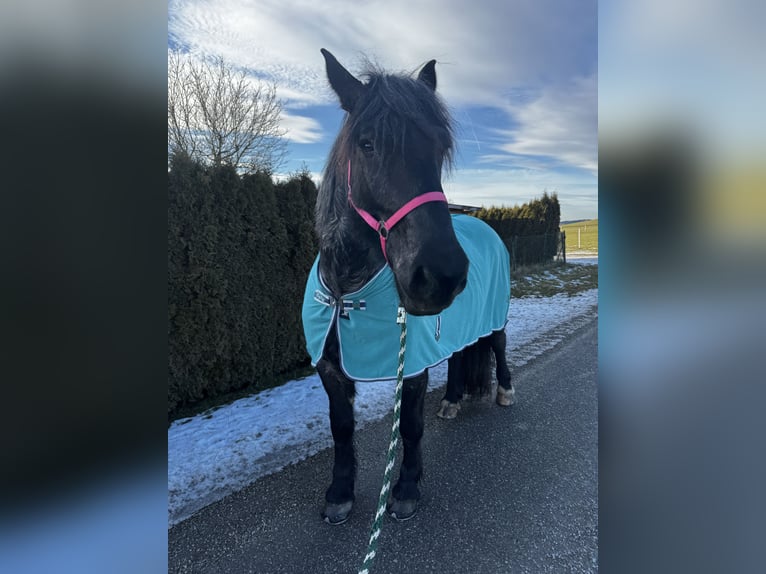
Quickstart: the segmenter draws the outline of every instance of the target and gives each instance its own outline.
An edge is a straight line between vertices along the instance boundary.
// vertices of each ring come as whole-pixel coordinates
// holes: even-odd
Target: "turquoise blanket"
[[[477,218],[463,215],[453,215],[452,220],[456,235],[470,262],[467,285],[451,306],[436,316],[407,316],[407,343],[404,372],[406,377],[417,375],[494,331],[505,327],[510,297],[510,268],[508,251],[493,229]],[[321,358],[327,335],[335,327],[340,345],[340,367],[352,381],[372,381],[396,378],[400,328],[396,321],[399,298],[391,269],[387,264],[361,289],[335,300],[323,282],[319,272],[317,257],[309,275],[304,296],[302,315],[307,348],[314,367]]]

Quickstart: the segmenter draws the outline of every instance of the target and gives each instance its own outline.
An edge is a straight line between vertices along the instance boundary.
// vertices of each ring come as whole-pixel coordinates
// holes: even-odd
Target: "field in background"
[[[584,251],[598,253],[598,219],[594,219],[566,224],[560,227],[566,234],[566,249],[567,253],[575,251]],[[578,228],[579,230],[579,248],[578,245]]]

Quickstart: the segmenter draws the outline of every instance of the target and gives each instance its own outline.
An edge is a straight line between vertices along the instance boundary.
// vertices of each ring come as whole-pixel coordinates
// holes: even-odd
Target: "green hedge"
[[[557,195],[544,192],[542,197],[519,206],[483,208],[472,214],[490,225],[506,244],[513,259],[514,265],[524,265],[551,261],[556,256],[559,246],[560,207]]]
[[[168,244],[168,322],[169,368],[168,408],[170,419],[182,407],[186,407],[205,399],[250,387],[255,390],[269,386],[277,376],[307,364],[300,314],[305,281],[318,247],[312,227],[317,188],[307,174],[298,174],[287,182],[275,184],[268,173],[240,176],[229,166],[205,167],[182,156],[172,158],[169,171]]]

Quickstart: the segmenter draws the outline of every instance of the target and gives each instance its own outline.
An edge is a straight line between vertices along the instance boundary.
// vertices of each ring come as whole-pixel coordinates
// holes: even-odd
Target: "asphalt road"
[[[538,358],[513,371],[518,403],[509,409],[479,401],[465,403],[456,421],[443,421],[434,416],[443,390],[430,394],[426,401],[426,427],[423,441],[425,473],[419,514],[406,523],[385,520],[373,573],[492,573],[597,572],[597,324],[595,318]],[[332,448],[256,482],[249,487],[211,505],[168,531],[169,573],[356,573],[363,559],[381,482],[390,427],[390,416],[355,435],[359,462],[355,507],[349,521],[341,526],[329,526],[320,520],[324,491],[329,483],[332,460]]]

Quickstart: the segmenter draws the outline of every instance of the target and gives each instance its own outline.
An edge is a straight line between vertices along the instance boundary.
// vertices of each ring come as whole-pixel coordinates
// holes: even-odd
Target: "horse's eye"
[[[359,145],[364,154],[370,156],[374,151],[374,147],[372,142],[368,139],[364,139],[360,141]]]

